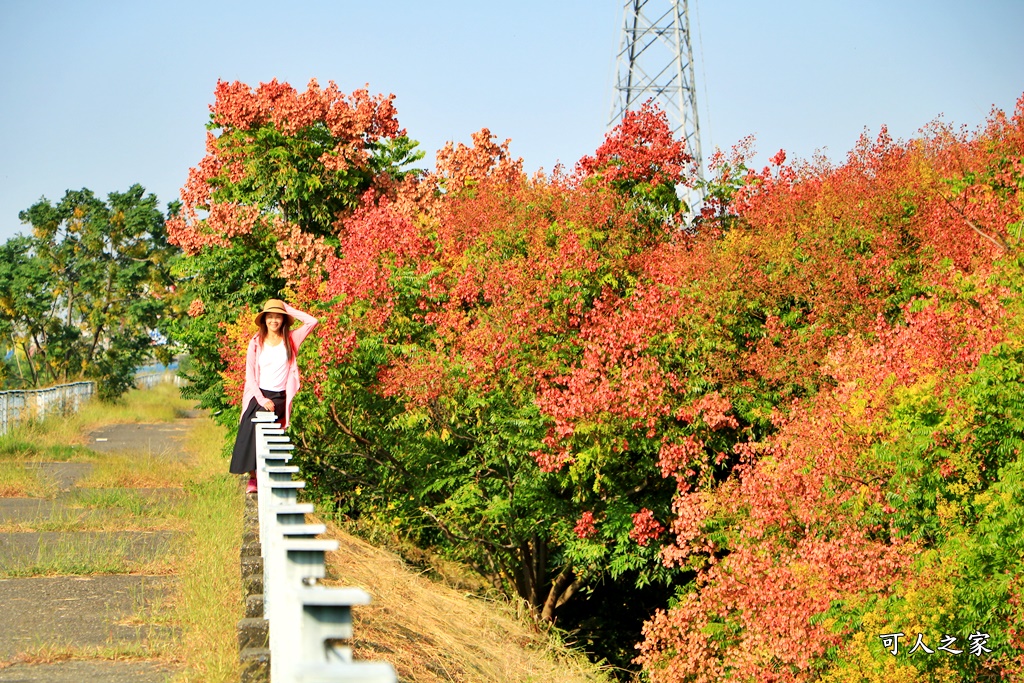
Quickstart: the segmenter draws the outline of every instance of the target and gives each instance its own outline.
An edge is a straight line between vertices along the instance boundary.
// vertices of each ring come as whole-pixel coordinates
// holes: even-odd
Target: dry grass
[[[182,550],[176,572],[179,576],[179,590],[174,599],[174,621],[183,630],[177,653],[187,668],[176,680],[180,682],[225,683],[238,681],[240,675],[235,625],[243,613],[241,584],[238,560],[244,504],[244,498],[239,491],[237,477],[227,474],[227,463],[221,454],[225,436],[223,429],[208,419],[197,420],[187,440],[186,449],[193,457],[192,482],[187,486],[188,500],[185,515],[190,531],[182,537]]]
[[[40,476],[38,472],[21,464],[7,464],[0,468],[0,497],[47,497],[53,494],[54,490],[53,484]]]
[[[28,665],[51,664],[69,660],[138,661],[159,661],[163,663],[174,663],[174,642],[169,639],[153,639],[142,642],[128,642],[121,644],[86,647],[58,644],[43,644],[30,647],[17,655],[6,660],[0,661],[0,670],[16,665]]]
[[[508,603],[481,599],[437,583],[408,568],[397,555],[378,549],[328,523],[328,536],[340,541],[340,549],[328,557],[329,584],[363,587],[374,597],[371,605],[354,609],[355,629],[354,654],[357,659],[387,660],[394,665],[402,683],[595,683],[611,680],[582,655],[560,645],[556,637],[532,626],[527,618]]]
[[[134,451],[107,453],[95,459],[95,464],[89,476],[77,483],[77,487],[88,488],[180,488],[192,472],[193,468],[187,463],[169,459],[165,456],[156,455],[150,450],[143,452]]]

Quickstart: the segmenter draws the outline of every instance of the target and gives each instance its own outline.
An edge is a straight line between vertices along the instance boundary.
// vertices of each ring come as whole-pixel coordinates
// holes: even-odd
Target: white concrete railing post
[[[305,524],[305,515],[313,510],[312,504],[297,504],[297,491],[306,484],[291,478],[299,469],[290,465],[292,445],[277,424],[273,413],[258,410],[255,416],[259,531],[264,571],[263,608],[269,627],[270,683],[398,683],[392,664],[384,662],[353,661],[350,647],[343,643],[353,638],[351,606],[370,604],[370,595],[358,588],[332,588],[318,585],[317,581],[325,576],[325,553],[338,549],[338,541],[314,538],[326,531],[323,524]]]

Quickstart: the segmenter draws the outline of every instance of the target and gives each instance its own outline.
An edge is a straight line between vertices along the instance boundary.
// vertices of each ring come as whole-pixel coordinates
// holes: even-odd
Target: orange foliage
[[[888,596],[907,576],[921,547],[878,520],[874,508],[893,512],[888,495],[893,465],[872,459],[872,446],[890,438],[883,425],[904,391],[922,391],[948,404],[986,353],[1005,338],[1005,291],[987,284],[994,258],[1001,255],[1024,215],[1020,160],[1024,158],[1024,97],[1012,120],[998,113],[978,136],[954,136],[940,127],[923,140],[897,144],[883,132],[873,143],[864,138],[844,165],[772,169],[748,174],[733,207],[743,224],[739,234],[727,234],[711,270],[722,279],[707,286],[700,307],[710,320],[737,289],[740,301],[756,301],[766,312],[761,337],[750,340],[731,377],[752,373],[779,386],[816,375],[826,390],[790,406],[775,435],[734,448],[741,461],[721,486],[696,492],[683,485],[674,503],[673,542],[661,551],[669,566],[698,566],[698,578],[679,605],[657,613],[646,626],[638,660],[656,683],[723,680],[810,681],[829,648],[846,648],[854,631],[820,617],[836,604],[854,603],[864,595]],[[664,445],[662,452],[663,475],[670,476],[689,458],[686,445]],[[718,519],[728,520],[727,542],[710,533]]]

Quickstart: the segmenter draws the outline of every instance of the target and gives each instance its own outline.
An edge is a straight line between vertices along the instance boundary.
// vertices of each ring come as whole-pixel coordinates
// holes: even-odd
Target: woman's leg
[[[286,406],[286,399],[283,391],[280,396],[268,396],[274,405],[274,413],[278,423],[283,424]],[[247,490],[254,491],[255,489],[256,473],[255,469],[249,472],[250,478],[250,482]],[[271,392],[263,392],[268,395]]]
[[[244,410],[240,421],[233,450],[229,471],[234,474],[241,474],[250,472],[255,469],[255,428],[251,421],[252,417],[260,407],[253,398]]]

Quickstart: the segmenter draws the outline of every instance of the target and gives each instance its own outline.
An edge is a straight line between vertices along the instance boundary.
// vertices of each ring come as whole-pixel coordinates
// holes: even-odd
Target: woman
[[[274,412],[283,428],[287,426],[293,398],[300,385],[296,356],[300,344],[318,323],[317,319],[278,299],[269,299],[254,320],[259,329],[249,343],[246,364],[246,376],[242,400],[243,409],[229,472],[236,474],[248,473],[250,477],[246,493],[256,492],[255,428],[251,420],[258,409]],[[290,329],[293,320],[298,320],[304,324],[294,331]]]

